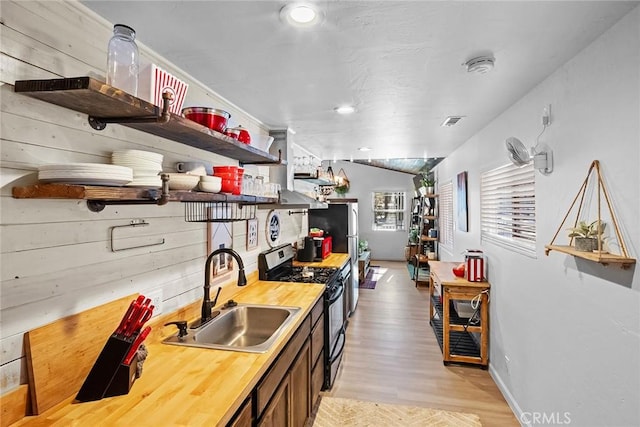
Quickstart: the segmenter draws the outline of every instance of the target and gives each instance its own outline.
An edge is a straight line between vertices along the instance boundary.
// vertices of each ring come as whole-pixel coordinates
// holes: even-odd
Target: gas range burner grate
[[[277,278],[278,281],[309,283],[329,283],[338,270],[334,268],[308,268],[309,271],[313,273],[313,276],[304,276],[302,267],[293,267],[291,271]]]

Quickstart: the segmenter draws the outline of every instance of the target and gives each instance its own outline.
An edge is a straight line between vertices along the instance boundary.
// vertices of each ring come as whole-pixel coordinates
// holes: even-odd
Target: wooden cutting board
[[[132,300],[136,299],[137,293],[86,311],[60,319],[52,323],[25,333],[25,345],[33,415],[39,414],[77,393],[110,335],[114,332]]]

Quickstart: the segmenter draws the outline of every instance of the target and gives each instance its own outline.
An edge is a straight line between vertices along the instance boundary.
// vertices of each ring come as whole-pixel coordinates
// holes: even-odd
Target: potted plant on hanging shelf
[[[602,251],[602,244],[603,240],[602,236],[604,232],[606,224],[598,219],[588,224],[586,221],[580,221],[577,226],[569,229],[570,232],[568,237],[575,239],[575,250],[583,252],[590,252],[598,250],[598,240],[600,240],[601,248]]]
[[[338,175],[334,177],[335,186],[334,187],[334,191],[338,196],[343,197],[348,192],[350,187],[350,183],[343,169],[341,169]]]
[[[335,193],[342,197],[347,193],[349,189],[349,185],[347,184],[339,184],[341,185],[336,185],[334,188]]]
[[[422,184],[426,189],[426,194],[434,194],[435,190],[434,188],[435,186],[435,180],[431,177],[430,177],[429,173],[423,173],[422,176]]]

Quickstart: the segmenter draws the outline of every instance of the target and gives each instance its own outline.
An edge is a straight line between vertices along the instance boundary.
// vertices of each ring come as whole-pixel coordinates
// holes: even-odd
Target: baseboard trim
[[[501,392],[507,403],[513,412],[521,426],[531,427],[531,424],[525,424],[522,422],[523,416],[522,418],[523,412],[514,397],[506,386],[502,379],[498,373],[494,368],[492,364],[489,364],[489,373],[492,378]]]

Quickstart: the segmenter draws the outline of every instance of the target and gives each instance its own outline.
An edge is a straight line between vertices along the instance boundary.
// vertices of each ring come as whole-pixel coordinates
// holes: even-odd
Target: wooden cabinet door
[[[291,405],[291,386],[290,375],[287,374],[273,396],[273,398],[266,408],[262,418],[258,425],[262,427],[288,427],[292,426],[291,417],[292,410]]]
[[[292,427],[303,427],[311,412],[311,361],[309,340],[307,341],[300,351],[296,360],[292,365],[290,372],[291,388]]]
[[[311,409],[313,410],[318,400],[322,387],[324,383],[324,357],[320,357],[316,362],[316,363],[312,370],[311,383]]]
[[[234,419],[228,426],[231,427],[252,427],[252,400],[250,397],[243,405],[237,413]]]

